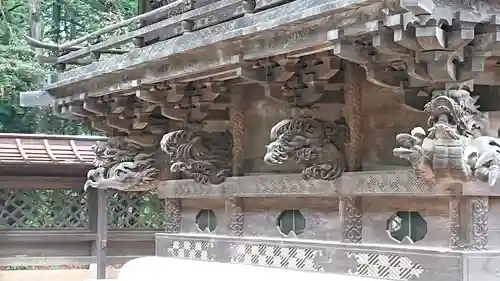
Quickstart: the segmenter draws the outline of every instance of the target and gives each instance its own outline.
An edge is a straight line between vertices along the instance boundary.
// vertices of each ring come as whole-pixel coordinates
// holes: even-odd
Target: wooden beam
[[[232,176],[243,176],[244,174],[243,170],[244,160],[244,147],[246,139],[245,130],[245,123],[244,100],[244,93],[242,88],[239,88],[239,91],[231,93],[231,104],[229,108],[230,121],[232,138],[233,142],[232,149],[232,160],[233,164],[232,171]]]
[[[349,62],[345,62],[345,84],[344,88],[345,102],[345,109],[344,114],[349,127],[350,139],[346,146],[346,155],[348,166],[348,170],[352,172],[362,170],[363,129],[362,102],[363,86],[366,80],[365,70],[360,66],[354,63]]]
[[[0,189],[58,189],[83,188],[86,178],[84,177],[57,177],[35,176],[0,176]]]

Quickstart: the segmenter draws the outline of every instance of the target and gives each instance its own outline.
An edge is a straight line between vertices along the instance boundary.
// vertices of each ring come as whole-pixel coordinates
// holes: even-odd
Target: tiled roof
[[[44,164],[42,163],[55,164],[88,165],[92,163],[95,155],[89,147],[97,141],[104,141],[107,137],[83,136],[51,135],[25,134],[0,134],[0,164],[18,164],[22,163],[29,164]]]

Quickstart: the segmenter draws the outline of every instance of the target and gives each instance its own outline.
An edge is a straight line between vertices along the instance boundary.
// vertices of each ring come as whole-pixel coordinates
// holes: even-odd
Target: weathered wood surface
[[[227,9],[234,5],[234,9],[241,5],[241,1],[231,0],[226,0],[222,1],[218,1],[202,7],[179,14],[156,23],[151,24],[146,26],[118,36],[115,36],[103,42],[92,45],[82,49],[57,58],[57,63],[66,63],[66,62],[87,56],[92,52],[94,52],[114,46],[124,44],[138,37],[152,37],[153,34],[160,33],[165,38],[173,37],[177,35],[182,35],[182,29],[179,28],[182,22],[188,20],[200,22],[199,19],[210,15],[220,13],[222,9]],[[198,24],[194,26],[193,31],[202,28],[214,23],[210,21],[206,21],[205,24]],[[231,15],[228,19],[232,17],[238,15]],[[224,18],[216,20],[224,21]],[[156,9],[154,12],[158,12]],[[230,13],[225,12],[229,15]]]
[[[282,197],[315,196],[321,197],[328,196],[354,195],[359,196],[421,196],[425,197],[459,195],[477,195],[500,196],[499,189],[490,187],[486,184],[479,182],[459,184],[439,184],[435,186],[427,186],[416,178],[413,170],[394,170],[390,171],[356,172],[347,172],[333,182],[321,180],[303,180],[299,174],[273,174],[249,175],[242,177],[232,177],[220,185],[205,185],[196,183],[190,180],[160,181],[158,185],[158,193],[161,198],[201,198],[218,197],[222,198],[237,197],[261,197],[278,196]]]
[[[466,6],[456,8],[461,11],[460,16],[453,15],[454,9],[445,3],[440,3],[423,8],[422,4],[413,4],[405,2],[389,1],[322,2],[301,0],[289,3],[193,32],[130,52],[130,53],[61,74],[58,81],[45,87],[57,96],[66,95],[58,92],[58,88],[91,79],[100,80],[91,91],[89,82],[85,87],[88,92],[120,82],[125,75],[129,80],[139,79],[143,84],[150,77],[166,71],[165,67],[158,61],[181,53],[189,57],[191,61],[198,61],[203,65],[216,57],[210,58],[214,43],[218,43],[217,49],[224,50],[224,56],[228,56],[243,54],[245,60],[273,56],[285,53],[297,57],[326,50],[334,50],[335,54],[347,60],[358,63],[367,68],[370,81],[390,87],[400,87],[397,83],[402,79],[417,87],[426,83],[409,77],[405,70],[395,69],[392,76],[381,67],[382,62],[375,61],[372,65],[366,65],[370,60],[353,48],[346,49],[350,42],[360,36],[373,35],[374,46],[380,56],[397,53],[405,61],[408,55],[402,46],[409,47],[407,39],[420,42],[415,48],[424,49],[429,48],[422,39],[431,36],[424,32],[418,34],[417,38],[394,38],[397,42],[390,41],[390,32],[398,32],[402,22],[403,14],[399,14],[387,16],[387,13],[406,10],[405,21],[420,24],[417,28],[425,29],[428,23],[416,16],[423,12],[450,22],[453,17],[458,17],[465,22],[475,23],[479,22],[495,25],[494,15],[497,7],[492,5],[480,11],[477,17],[469,15]],[[476,83],[494,83],[491,78],[492,72],[481,73],[465,66],[459,66],[465,72],[459,80],[472,73],[478,77]],[[463,32],[449,35],[449,48],[454,49],[463,47],[463,42],[472,41],[473,38],[460,37]],[[495,45],[477,46],[477,53],[486,51]],[[235,46],[235,40],[245,39],[247,44]],[[445,31],[436,36],[438,42],[443,42]],[[395,67],[393,58],[386,63]],[[162,80],[174,79],[167,74]],[[384,26],[377,24],[382,18],[384,22]],[[281,31],[283,27],[288,28],[286,32]],[[465,31],[471,30],[467,27],[461,28]],[[429,60],[424,63],[435,63]],[[383,35],[377,35],[382,30]],[[204,56],[204,61],[199,59]]]
[[[251,238],[237,238],[225,236],[197,235],[179,235],[157,234],[157,255],[167,257],[187,258],[202,261],[210,261],[274,267],[316,272],[321,272],[379,278],[402,280],[414,279],[431,280],[438,278],[446,280],[461,280],[463,272],[462,253],[449,251],[443,248],[434,249],[416,246],[412,247],[353,244],[325,241],[320,242],[306,241],[301,241],[293,239]],[[386,270],[365,270],[371,266],[382,266]],[[194,245],[198,255],[183,249],[189,249],[190,245]],[[413,270],[396,270],[400,266]],[[290,256],[290,252],[298,253]],[[283,259],[288,262],[280,263]]]
[[[105,141],[106,137],[80,136],[35,135],[29,134],[0,134],[0,165],[19,164],[17,163],[28,164],[43,164],[84,165],[89,166],[93,161],[95,156],[90,147],[97,141]]]
[[[29,230],[23,229],[18,231],[12,230],[1,230],[0,233],[0,266],[31,266],[89,264],[97,262],[96,255],[92,256],[92,252],[93,243],[96,239],[96,233],[89,230]],[[143,231],[132,231],[128,230],[116,231],[109,231],[108,238],[108,245],[107,264],[121,264],[133,258],[141,256],[150,255],[154,253],[154,234],[161,230]]]
[[[58,81],[46,87],[47,90],[69,85],[78,81],[83,81],[106,73],[110,74],[121,69],[130,69],[149,61],[163,59],[180,52],[186,53],[186,51],[223,41],[226,45],[218,47],[228,52],[223,55],[229,57],[236,54],[234,47],[229,45],[242,37],[253,36],[255,42],[244,44],[250,48],[256,47],[260,44],[265,44],[269,39],[262,35],[272,33],[273,29],[281,25],[292,24],[305,18],[318,25],[325,20],[315,23],[311,20],[319,19],[326,16],[330,13],[340,13],[336,18],[337,22],[348,17],[354,18],[361,14],[366,14],[367,10],[357,8],[372,5],[372,1],[360,0],[347,3],[340,1],[336,2],[320,1],[295,1],[277,8],[267,10],[201,30],[186,34],[178,38],[172,39],[133,51],[123,56],[112,57],[108,60],[61,74]],[[202,52],[206,58],[203,62],[198,60],[200,54],[193,56],[190,60],[191,70],[194,63],[204,65],[212,59],[209,52]],[[298,32],[303,32],[300,25],[292,30],[282,33],[282,39],[289,38]],[[128,75],[130,79],[137,77],[138,72],[134,71],[134,75]],[[142,84],[147,81],[147,77],[140,77]],[[251,55],[244,59],[250,59],[256,55],[252,56],[249,51],[244,53]],[[349,10],[355,10],[355,13],[344,13]],[[258,46],[259,51],[268,49]],[[238,53],[241,54],[241,48],[238,46]],[[282,44],[290,45],[288,41]],[[148,69],[155,71],[149,65]],[[169,76],[164,79],[174,79]],[[168,69],[173,67],[170,63]],[[112,83],[114,79],[107,81]],[[310,45],[315,44],[310,41]],[[220,62],[220,55],[218,57]]]
[[[282,238],[291,237],[299,240],[338,241],[349,243],[364,243],[386,245],[398,245],[402,243],[408,247],[421,246],[448,248],[451,223],[449,219],[451,212],[447,204],[447,198],[442,197],[436,198],[373,197],[359,197],[357,213],[349,210],[350,206],[346,206],[347,211],[344,215],[340,210],[345,212],[342,206],[344,197],[311,197],[296,198],[290,197],[240,198],[244,207],[241,217],[240,227],[244,237]],[[228,220],[231,216],[231,209],[228,209],[223,199],[218,198],[181,199],[183,207],[179,233],[196,235],[202,232],[197,225],[196,216],[203,209],[213,210],[216,220],[216,227],[212,234],[221,235],[233,235],[233,229],[231,224]],[[425,227],[423,238],[415,244],[405,241],[400,242],[392,238],[387,231],[389,220],[399,212],[407,212],[409,211],[416,212],[423,218],[425,225],[414,224],[413,229]],[[305,221],[303,230],[297,235],[282,232],[279,227],[279,217],[286,210],[298,210]],[[498,232],[498,227],[492,233]],[[463,233],[458,233],[461,238]]]

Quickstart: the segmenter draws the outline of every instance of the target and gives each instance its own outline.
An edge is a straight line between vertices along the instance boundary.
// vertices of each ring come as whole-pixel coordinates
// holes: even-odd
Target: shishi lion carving
[[[125,142],[123,139],[115,138],[111,138],[105,142],[97,142],[91,148],[96,156],[93,164],[95,168],[90,170],[87,175],[87,180],[85,183],[84,190],[90,187],[104,189],[115,189],[123,191],[135,191],[146,190],[152,187],[149,185],[155,178],[158,173],[155,157],[156,153],[140,153],[141,149]]]
[[[344,119],[340,119],[334,122],[329,122],[322,120],[309,117],[294,118],[282,120],[273,127],[270,134],[271,143],[266,146],[267,151],[264,157],[264,161],[268,164],[273,165],[283,164],[290,157],[294,157],[297,163],[303,167],[302,175],[304,179],[312,179],[333,180],[340,177],[346,166],[344,155],[344,144],[349,138],[349,131]]]
[[[500,176],[500,139],[487,135],[487,115],[479,111],[475,104],[479,96],[471,97],[469,92],[465,90],[448,90],[446,91],[434,91],[431,101],[425,105],[424,111],[429,116],[428,121],[429,128],[427,132],[421,127],[414,128],[410,134],[398,134],[396,140],[401,146],[394,149],[394,155],[410,161],[418,177],[428,184],[433,185],[439,182],[445,182],[468,181],[476,179],[487,182],[492,187]]]
[[[219,184],[225,181],[230,172],[231,162],[231,135],[227,132],[208,132],[198,131],[192,132],[185,130],[179,130],[165,134],[160,142],[162,150],[169,156],[171,164],[170,168],[171,172],[181,172],[188,177],[193,179],[197,182],[203,184]]]

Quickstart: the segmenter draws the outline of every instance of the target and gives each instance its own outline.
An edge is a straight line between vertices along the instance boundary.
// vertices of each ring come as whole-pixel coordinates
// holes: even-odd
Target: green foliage
[[[19,103],[19,92],[36,90],[42,87],[43,79],[54,70],[49,67],[40,65],[37,61],[36,54],[25,42],[24,35],[28,33],[30,26],[31,5],[36,1],[40,2],[40,18],[45,41],[60,42],[68,41],[96,30],[104,26],[117,22],[134,15],[136,6],[135,0],[118,1],[114,0],[0,0],[0,132],[63,134],[93,134],[79,122],[71,120],[65,120],[53,115],[51,108],[20,108]]]

